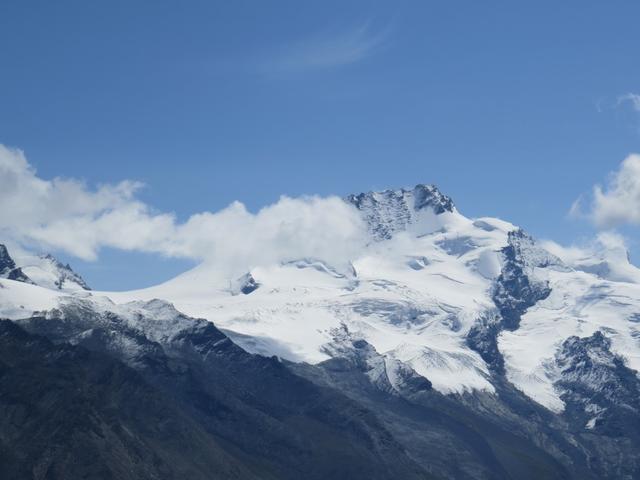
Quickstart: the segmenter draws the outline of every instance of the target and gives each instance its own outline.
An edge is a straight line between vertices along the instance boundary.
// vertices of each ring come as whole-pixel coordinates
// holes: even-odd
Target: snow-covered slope
[[[211,320],[247,351],[277,356],[296,362],[318,363],[333,357],[346,355],[350,345],[368,345],[381,355],[371,369],[391,379],[405,377],[410,370],[427,379],[440,393],[451,394],[480,391],[492,394],[504,378],[535,401],[558,413],[566,407],[563,371],[573,350],[566,348],[568,339],[590,337],[599,331],[610,343],[610,351],[632,371],[640,369],[640,285],[634,282],[640,271],[628,262],[621,266],[618,256],[607,256],[611,271],[625,274],[607,275],[588,266],[602,261],[588,257],[565,261],[512,224],[491,217],[471,219],[459,213],[450,199],[432,186],[419,185],[414,188],[352,195],[344,200],[359,211],[368,228],[371,241],[349,262],[335,266],[320,258],[297,258],[278,263],[255,264],[249,271],[229,273],[205,263],[159,286],[130,292],[75,292],[76,301],[97,302],[99,309],[133,309],[136,301],[165,299],[186,315]],[[47,282],[51,290],[4,279],[0,291],[0,313],[14,318],[24,312],[53,308],[62,298],[56,282]],[[42,286],[47,283],[24,266],[29,276]]]
[[[32,283],[50,289],[66,291],[91,290],[81,276],[72,270],[69,264],[64,265],[50,254],[36,255],[21,253],[11,256],[5,245],[0,244],[0,277],[27,283]]]
[[[16,261],[20,266],[22,271],[37,285],[52,289],[67,291],[91,290],[82,277],[72,270],[69,264],[63,264],[50,254],[35,256],[20,256],[16,257]]]
[[[41,287],[20,281],[5,279],[0,279],[0,317],[4,318],[15,319],[24,318],[33,314],[35,311],[46,310],[57,307],[59,300],[65,295],[61,292]]]
[[[493,279],[500,271],[499,250],[505,245],[507,232],[514,227],[504,222],[490,219],[475,222],[460,215],[448,200],[444,203],[451,208],[434,208],[425,196],[419,197],[415,192],[432,192],[436,199],[445,198],[432,187],[418,187],[410,191],[385,192],[358,196],[365,215],[375,239],[359,258],[353,258],[350,268],[341,269],[325,263],[320,259],[301,259],[281,264],[257,266],[239,279],[220,278],[214,266],[202,265],[165,284],[141,291],[105,294],[119,303],[139,299],[164,298],[174,303],[178,309],[190,315],[209,319],[225,330],[238,343],[249,351],[280,356],[291,360],[315,363],[328,359],[332,353],[328,345],[335,340],[336,332],[348,331],[351,336],[364,339],[387,358],[409,365],[417,372],[430,380],[435,388],[446,393],[459,393],[476,389],[493,391],[489,370],[479,354],[466,345],[466,334],[477,319],[495,308],[490,295]],[[403,210],[406,214],[402,224],[387,225],[385,232],[395,232],[394,237],[386,239],[376,234],[379,218],[375,204],[383,204],[385,222],[390,221]],[[242,292],[248,279],[252,286]],[[367,197],[376,201],[366,203]]]
[[[554,359],[563,342],[570,337],[589,337],[599,331],[611,341],[611,350],[622,357],[630,369],[640,370],[640,284],[608,281],[586,272],[571,270],[562,271],[546,268],[536,270],[536,275],[549,283],[550,295],[530,308],[524,315],[517,330],[501,333],[499,340],[499,347],[504,356],[507,369],[507,378],[527,394],[539,402],[557,411],[564,409],[564,404],[560,397],[561,391],[554,386],[558,379],[557,367]]]

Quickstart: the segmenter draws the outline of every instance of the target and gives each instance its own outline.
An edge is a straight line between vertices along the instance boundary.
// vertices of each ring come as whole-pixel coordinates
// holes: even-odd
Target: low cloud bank
[[[366,227],[356,209],[336,197],[307,197],[295,199],[286,197],[254,214],[248,211],[242,203],[235,202],[219,212],[203,212],[192,215],[187,221],[180,224],[172,213],[157,212],[136,197],[143,184],[127,180],[111,185],[104,185],[93,188],[80,180],[64,178],[42,179],[28,162],[23,152],[0,145],[0,234],[4,240],[23,246],[62,251],[85,260],[95,260],[103,247],[134,251],[147,252],[214,263],[227,270],[240,271],[261,263],[276,262],[305,257],[315,257],[339,264],[353,258],[363,247],[366,241]]]

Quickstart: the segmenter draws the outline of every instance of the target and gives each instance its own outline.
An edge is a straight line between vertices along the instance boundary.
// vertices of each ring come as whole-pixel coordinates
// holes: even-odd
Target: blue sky
[[[84,179],[89,187],[131,179],[145,183],[138,196],[159,212],[174,212],[181,221],[200,211],[216,211],[239,199],[251,212],[276,201],[280,195],[338,194],[432,182],[453,197],[459,209],[468,216],[495,215],[520,225],[537,236],[568,243],[592,236],[596,230],[587,220],[567,217],[572,203],[614,172],[629,153],[640,151],[640,103],[625,95],[640,92],[640,65],[638,61],[640,4],[631,1],[509,2],[436,1],[352,2],[213,2],[50,2],[4,1],[0,6],[0,143],[22,149],[40,178],[66,177]],[[61,251],[94,286],[105,288],[146,286],[168,278],[194,262],[187,260],[166,260],[155,254],[123,252],[106,247],[96,261],[81,260]],[[636,227],[623,227],[634,255]]]

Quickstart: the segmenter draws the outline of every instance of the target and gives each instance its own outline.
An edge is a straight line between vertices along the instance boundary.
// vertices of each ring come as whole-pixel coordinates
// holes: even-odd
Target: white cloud
[[[355,63],[369,57],[385,44],[390,29],[374,30],[368,21],[345,30],[329,32],[313,36],[285,47],[278,53],[267,57],[262,63],[263,70],[268,73],[281,73],[305,71],[337,67]]]
[[[598,228],[609,229],[627,224],[632,225],[640,225],[640,155],[631,153],[622,163],[617,171],[611,173],[606,187],[599,185],[594,186],[592,197],[585,213],[584,201],[581,197],[573,203],[569,214],[579,217],[583,216],[591,220]]]
[[[613,232],[600,232],[594,239],[581,245],[563,246],[555,242],[548,240],[540,242],[542,247],[559,258],[567,265],[573,268],[595,274],[607,280],[640,283],[640,270],[629,261],[628,251],[626,239],[620,234]]]
[[[636,112],[640,112],[640,94],[631,93],[627,93],[618,97],[617,104],[619,106],[623,104],[629,104]]]
[[[102,247],[154,253],[213,262],[225,269],[239,272],[262,262],[273,262],[304,257],[317,257],[339,264],[354,256],[365,242],[366,228],[356,210],[337,197],[322,198],[310,197],[295,199],[283,197],[276,203],[252,215],[239,201],[218,212],[206,212],[195,214],[182,224],[172,214],[155,212],[151,207],[135,197],[142,184],[129,181],[92,188],[79,180],[57,178],[50,180],[39,178],[21,151],[0,146],[0,240],[47,250],[60,250],[84,259],[95,259]]]
[[[551,253],[559,258],[570,267],[585,261],[593,261],[594,258],[600,258],[604,257],[627,261],[627,246],[625,238],[620,234],[613,232],[600,232],[595,238],[584,244],[580,245],[563,246],[556,242],[549,240],[544,240],[540,241],[541,246]]]

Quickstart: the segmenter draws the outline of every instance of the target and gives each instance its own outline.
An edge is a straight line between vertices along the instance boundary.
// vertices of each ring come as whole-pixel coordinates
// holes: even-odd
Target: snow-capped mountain
[[[130,292],[90,292],[79,276],[50,257],[19,264],[24,279],[15,273],[17,268],[4,248],[0,294],[0,315],[17,320],[38,316],[37,329],[46,330],[46,319],[84,318],[81,328],[74,319],[54,328],[57,342],[63,330],[71,333],[64,339],[75,344],[100,345],[130,364],[140,353],[135,331],[158,344],[168,341],[199,318],[211,321],[245,351],[294,363],[300,374],[324,385],[335,385],[369,405],[366,388],[344,372],[361,372],[372,387],[388,395],[409,398],[425,407],[424,392],[434,392],[428,407],[458,409],[497,422],[500,428],[513,428],[560,463],[573,478],[631,478],[640,473],[640,457],[636,454],[640,433],[631,427],[619,429],[626,442],[622,448],[612,434],[621,421],[640,426],[640,376],[640,272],[621,251],[601,252],[598,256],[565,258],[511,223],[488,217],[468,219],[435,186],[418,185],[414,188],[349,195],[344,201],[358,211],[367,226],[369,240],[358,255],[339,265],[320,258],[291,258],[281,262],[257,264],[243,272],[226,272],[207,262],[159,286]],[[625,467],[618,467],[605,453],[617,448],[624,449]],[[116,322],[109,339],[95,337],[94,327],[109,331],[108,322]],[[590,452],[590,467],[577,467],[584,452]],[[592,436],[597,433],[605,436],[595,443]]]
[[[420,184],[410,190],[403,189],[397,190],[387,190],[380,192],[370,192],[347,196],[346,201],[354,205],[362,214],[372,235],[376,240],[389,239],[397,232],[406,230],[415,223],[426,222],[438,223],[438,216],[446,212],[453,213],[454,209],[453,201],[448,197],[444,195],[434,186]]]
[[[229,286],[228,279],[217,278],[213,268],[204,265],[162,285],[141,291],[106,294],[117,302],[164,297],[186,314],[211,319],[247,350],[297,361],[316,363],[330,358],[336,331],[347,330],[350,335],[365,340],[387,358],[410,366],[443,393],[460,393],[478,390],[493,392],[492,369],[504,372],[509,380],[532,399],[557,412],[565,408],[554,376],[546,367],[567,338],[589,336],[600,330],[611,339],[613,352],[625,358],[630,368],[640,369],[640,349],[633,323],[627,320],[640,305],[640,284],[613,281],[566,265],[514,225],[494,218],[468,219],[458,212],[451,200],[432,186],[418,185],[413,189],[372,192],[346,197],[348,201],[361,211],[373,240],[360,257],[351,259],[353,270],[341,272],[319,259],[302,259],[275,265],[259,265]]]
[[[47,288],[65,291],[91,290],[82,277],[73,270],[69,264],[63,264],[50,254],[35,256],[25,256],[19,258],[22,271],[36,284]]]
[[[73,271],[69,264],[63,264],[50,254],[35,255],[21,254],[17,256],[11,256],[5,245],[0,244],[0,277],[35,284],[45,288],[70,292],[80,290],[91,290],[80,275]]]
[[[530,236],[511,224],[494,218],[468,219],[458,212],[451,199],[432,186],[418,185],[414,188],[350,195],[345,199],[361,212],[373,240],[348,269],[335,267],[319,259],[302,258],[277,264],[258,265],[236,278],[221,277],[214,266],[202,265],[160,286],[132,292],[99,292],[118,303],[159,298],[172,302],[181,312],[215,322],[248,351],[281,357],[290,361],[318,363],[335,355],[331,347],[338,331],[369,342],[385,358],[410,366],[443,393],[461,393],[479,390],[493,392],[492,371],[503,372],[513,384],[537,402],[557,412],[565,408],[553,372],[547,368],[565,340],[572,336],[585,337],[601,330],[612,341],[612,351],[625,359],[631,369],[640,369],[640,347],[632,317],[636,308],[640,313],[640,284],[608,280],[597,271],[586,271],[583,258],[579,268],[569,266],[537,244]],[[50,256],[25,258],[20,268],[34,283],[52,290],[87,290],[86,284],[76,273]],[[638,270],[627,262],[625,268]]]

